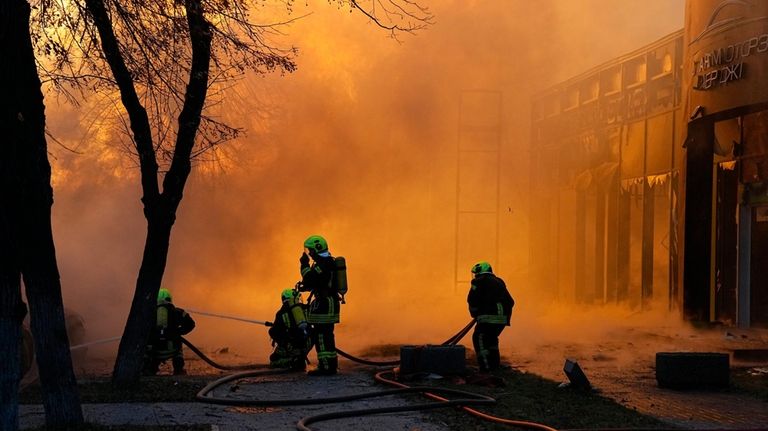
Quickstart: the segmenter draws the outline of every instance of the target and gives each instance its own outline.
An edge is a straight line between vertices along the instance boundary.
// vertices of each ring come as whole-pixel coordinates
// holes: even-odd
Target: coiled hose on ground
[[[334,419],[398,412],[427,410],[451,407],[458,407],[468,413],[487,421],[523,428],[545,431],[558,431],[554,428],[541,424],[496,417],[476,410],[467,406],[495,404],[496,400],[486,395],[452,389],[416,386],[410,387],[384,375],[394,375],[394,371],[383,371],[375,374],[375,381],[397,387],[395,389],[351,395],[319,398],[285,399],[234,399],[211,396],[211,392],[218,387],[230,382],[245,378],[290,373],[285,369],[272,369],[268,370],[252,370],[235,373],[216,380],[207,385],[196,394],[196,400],[213,404],[254,407],[311,405],[339,403],[379,397],[412,393],[419,393],[437,402],[414,405],[339,411],[305,417],[297,422],[297,429],[303,431],[311,431],[310,424]],[[182,342],[211,366],[224,370],[244,369],[250,366],[225,366],[217,363],[209,358],[187,340],[182,338]],[[389,366],[398,365],[400,361],[374,361],[356,357],[337,348],[338,354],[352,361],[367,365],[378,366]],[[467,334],[475,324],[475,319],[467,325],[441,345],[455,345]],[[459,397],[452,400],[441,395]]]

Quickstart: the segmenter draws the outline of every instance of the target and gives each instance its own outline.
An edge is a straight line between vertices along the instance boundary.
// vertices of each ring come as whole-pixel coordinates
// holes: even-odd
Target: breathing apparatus
[[[299,284],[298,282],[294,289],[285,289],[281,294],[281,299],[284,304],[289,307],[293,319],[299,329],[303,331],[306,335],[309,331],[305,308],[305,305],[303,304],[301,294],[298,289]]]
[[[161,288],[158,292],[157,300],[156,321],[156,329],[157,327],[159,341],[168,343],[167,349],[172,349],[171,343],[168,340],[168,329],[170,317],[169,308],[172,307],[172,297],[170,291],[165,288]]]
[[[333,289],[339,294],[341,303],[345,305],[345,295],[348,291],[347,277],[346,270],[346,262],[345,258],[341,256],[334,257],[335,270],[331,281]]]

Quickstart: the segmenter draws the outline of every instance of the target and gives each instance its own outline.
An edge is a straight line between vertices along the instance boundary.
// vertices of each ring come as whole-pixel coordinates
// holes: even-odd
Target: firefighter
[[[150,337],[145,356],[144,369],[146,375],[155,375],[158,371],[159,365],[171,358],[173,369],[173,375],[186,375],[182,350],[181,336],[186,335],[194,329],[195,323],[189,314],[182,309],[173,305],[170,291],[162,287],[158,293],[157,302],[156,325]]]
[[[272,340],[274,351],[270,356],[270,366],[276,368],[289,368],[293,370],[304,370],[307,362],[307,354],[311,348],[311,342],[309,338],[309,329],[305,311],[305,306],[301,301],[301,294],[297,290],[287,289],[281,293],[282,306],[277,312],[273,323],[268,332]]]
[[[503,280],[493,274],[491,266],[488,262],[478,262],[471,269],[473,277],[467,299],[470,314],[477,322],[473,335],[473,344],[481,373],[500,368],[500,358],[498,342],[498,338],[505,326],[509,326],[514,301],[509,293]]]
[[[328,244],[322,236],[312,235],[307,238],[304,243],[304,251],[300,258],[300,271],[302,278],[297,287],[299,291],[310,291],[309,300],[308,321],[312,326],[312,340],[317,353],[318,365],[317,369],[309,371],[308,375],[333,375],[337,373],[338,361],[335,345],[334,325],[339,323],[340,294],[337,290],[333,279],[336,268],[335,262],[329,251]]]

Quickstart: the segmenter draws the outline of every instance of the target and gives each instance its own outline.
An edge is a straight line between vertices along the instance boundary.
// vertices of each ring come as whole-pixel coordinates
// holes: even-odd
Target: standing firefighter
[[[270,366],[276,368],[289,368],[293,370],[305,370],[307,354],[311,348],[311,342],[309,338],[309,329],[305,311],[305,306],[301,301],[301,295],[298,291],[291,289],[286,289],[281,294],[282,307],[276,313],[273,325],[269,328],[269,334],[273,341],[274,351],[270,356]]]
[[[308,321],[312,326],[312,339],[317,353],[318,363],[317,369],[310,371],[308,375],[333,375],[337,373],[338,362],[335,344],[334,325],[340,322],[339,311],[343,296],[346,291],[346,284],[341,282],[346,279],[345,273],[336,271],[339,261],[343,266],[343,259],[338,257],[338,263],[330,253],[327,242],[322,236],[312,235],[305,240],[304,245],[305,250],[300,259],[300,269],[302,280],[298,285],[299,291],[310,291]],[[310,267],[310,257],[313,262]]]
[[[478,321],[473,334],[473,343],[481,373],[500,368],[500,358],[498,342],[498,338],[505,326],[509,326],[514,301],[509,293],[503,280],[493,274],[491,266],[488,262],[479,262],[471,268],[473,278],[467,299],[470,315]]]
[[[181,375],[185,374],[181,340],[181,336],[188,334],[195,326],[195,322],[183,309],[175,307],[172,303],[172,298],[168,289],[162,288],[158,291],[156,326],[150,338],[147,348],[144,365],[146,375],[156,375],[160,364],[172,358],[173,375]]]

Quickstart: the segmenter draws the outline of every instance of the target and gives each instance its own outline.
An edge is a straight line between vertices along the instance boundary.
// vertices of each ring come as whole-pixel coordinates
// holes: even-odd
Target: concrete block
[[[724,353],[694,352],[657,352],[656,357],[656,379],[660,387],[678,389],[722,388],[729,386],[729,355]]]
[[[465,350],[464,346],[446,346],[424,345],[417,346],[413,345],[401,346],[400,355],[401,361],[400,368],[400,372],[404,374],[409,374],[421,372],[434,373],[443,375],[458,374],[463,374],[466,370],[466,365]]]

